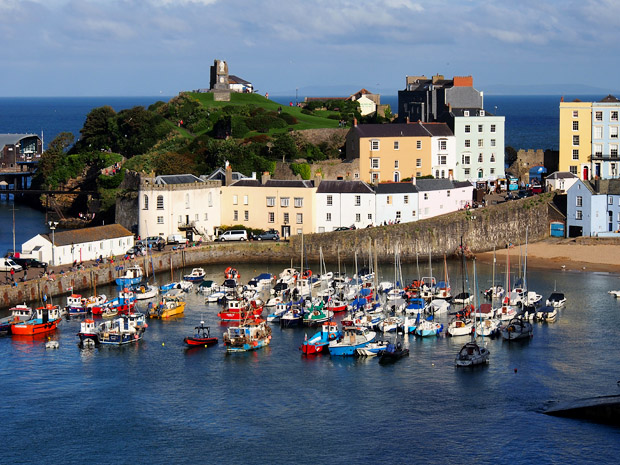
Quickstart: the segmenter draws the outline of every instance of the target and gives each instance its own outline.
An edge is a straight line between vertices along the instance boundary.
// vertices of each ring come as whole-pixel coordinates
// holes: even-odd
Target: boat
[[[442,299],[433,299],[425,308],[426,313],[436,316],[447,314],[450,309],[451,305],[450,305],[449,301]]]
[[[304,312],[302,305],[294,304],[287,308],[287,311],[280,316],[280,327],[285,328],[301,326],[303,324]]]
[[[475,336],[494,338],[500,334],[500,320],[493,318],[488,318],[486,319],[479,319],[475,324]]]
[[[520,317],[516,317],[510,320],[509,324],[504,327],[501,332],[503,339],[508,340],[526,339],[533,337],[533,327],[531,323],[527,321]]]
[[[325,302],[321,300],[321,302],[317,305],[312,305],[308,310],[304,311],[303,318],[303,325],[313,327],[318,326],[329,320],[334,316],[333,312],[325,309],[324,306]]]
[[[453,303],[464,304],[469,304],[473,301],[473,297],[470,293],[465,291],[460,293],[453,297],[452,301]]]
[[[79,294],[72,294],[66,297],[66,302],[65,311],[70,315],[82,315],[87,313],[87,309],[85,303],[85,299]]]
[[[143,283],[135,286],[132,289],[136,300],[145,300],[150,299],[155,297],[159,294],[159,290],[156,285],[151,285],[147,283]]]
[[[388,342],[381,340],[377,340],[379,341],[374,341],[363,347],[357,348],[355,351],[355,355],[365,357],[379,356],[386,348],[388,344]]]
[[[361,348],[366,346],[375,339],[376,333],[364,327],[353,326],[343,328],[344,332],[343,336],[335,340],[330,341],[329,346],[330,355],[337,356],[354,356],[356,349]]]
[[[282,315],[286,313],[292,304],[291,302],[278,302],[275,306],[275,310],[267,316],[267,322],[279,322]]]
[[[191,347],[206,347],[214,345],[218,343],[218,337],[210,337],[210,329],[208,326],[204,326],[204,321],[200,321],[200,326],[195,326],[195,334],[184,338],[184,343]]]
[[[443,324],[435,322],[432,316],[426,319],[421,321],[416,325],[415,334],[416,336],[423,337],[439,336],[439,335],[443,329]]]
[[[94,295],[87,298],[84,303],[86,308],[88,312],[92,311],[92,307],[96,306],[100,306],[107,302],[107,298],[105,294],[100,294],[98,295]]]
[[[379,330],[385,333],[388,332],[395,332],[399,331],[402,327],[404,323],[403,319],[399,317],[388,317],[379,322],[378,326],[378,330]]]
[[[503,321],[509,321],[517,316],[517,312],[515,308],[510,305],[510,299],[507,295],[504,299],[501,307],[495,310],[495,317]]]
[[[272,282],[274,278],[271,274],[267,273],[262,273],[250,280],[246,286],[247,289],[251,289],[261,291],[271,286]]]
[[[246,301],[238,300],[228,300],[226,309],[218,312],[217,316],[223,321],[242,321],[248,319],[257,319],[261,316],[263,308],[262,306],[257,306],[254,301],[247,303]]]
[[[558,307],[548,305],[540,308],[536,311],[535,315],[536,321],[547,322],[553,322],[556,320],[558,312]]]
[[[238,280],[242,277],[241,276],[236,269],[231,267],[227,267],[224,272],[225,279],[231,279]]]
[[[229,327],[223,336],[223,340],[226,347],[227,352],[243,352],[257,350],[270,344],[271,338],[271,328],[262,320],[258,321],[250,319],[246,319],[238,326]]]
[[[488,363],[490,352],[486,347],[478,345],[474,340],[465,344],[458,353],[455,360],[455,365],[458,367],[469,367]]]
[[[339,330],[337,323],[333,322],[326,322],[321,325],[321,330],[309,338],[305,339],[299,349],[305,354],[308,355],[328,352],[328,348],[329,342],[338,338],[342,335],[342,331]]]
[[[133,265],[125,269],[124,274],[118,277],[115,281],[117,285],[122,287],[131,286],[139,283],[143,278],[143,271],[141,266],[137,265]]]
[[[163,296],[160,302],[156,305],[149,304],[148,314],[149,318],[155,318],[164,319],[184,313],[185,306],[185,302],[180,294],[183,291],[177,290],[177,293],[170,293]]]
[[[608,291],[608,293],[616,298],[620,298],[620,290],[610,290],[612,291]]]
[[[0,334],[10,334],[11,328],[14,324],[26,321],[31,319],[33,314],[32,308],[27,306],[24,302],[24,304],[19,304],[14,307],[10,308],[11,315],[0,319]]]
[[[219,290],[219,286],[217,286],[213,280],[207,280],[203,279],[199,284],[196,290],[196,292],[201,293],[205,295],[209,295]]]
[[[559,307],[563,306],[566,302],[566,298],[564,294],[562,293],[557,292],[553,292],[550,296],[546,301],[546,305],[549,306],[555,307]]]
[[[403,347],[401,342],[397,342],[396,344],[389,343],[384,350],[380,353],[379,358],[379,363],[384,365],[385,364],[393,363],[402,358],[409,355],[409,349]]]
[[[473,315],[475,319],[481,320],[490,319],[494,317],[494,311],[492,307],[492,304],[488,303],[482,303],[478,308],[473,311]]]
[[[88,318],[81,322],[80,330],[77,334],[80,340],[79,344],[81,348],[82,347],[89,347],[94,346],[99,344],[99,334],[96,328],[95,321]]]
[[[206,274],[203,268],[193,268],[190,274],[184,275],[183,278],[184,281],[194,282],[198,282],[203,280]]]
[[[160,286],[160,291],[165,292],[167,292],[174,289],[179,289],[185,292],[189,292],[193,287],[193,283],[189,281],[181,281],[179,282],[171,282]]]
[[[447,334],[451,336],[459,336],[470,335],[474,330],[474,323],[470,318],[458,316],[449,323],[447,330]]]
[[[107,314],[108,316],[112,313],[125,314],[133,312],[135,308],[135,303],[136,301],[134,293],[127,288],[120,291],[118,297],[99,305],[92,305],[91,310],[93,316]]]
[[[336,298],[329,298],[329,299],[325,307],[325,309],[334,313],[336,313],[343,312],[347,310],[347,302],[343,300]]]
[[[141,313],[133,313],[128,315],[124,315],[118,318],[100,323],[97,329],[97,334],[100,344],[105,345],[123,345],[137,342],[142,339],[145,331],[148,326],[145,320],[145,315]]]
[[[11,328],[11,333],[14,335],[33,335],[49,333],[57,329],[57,327],[61,320],[59,306],[48,304],[43,307],[37,308],[32,318],[28,320],[13,324]]]

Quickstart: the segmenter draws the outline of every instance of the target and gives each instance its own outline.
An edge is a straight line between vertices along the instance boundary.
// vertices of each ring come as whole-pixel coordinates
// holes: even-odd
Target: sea
[[[217,320],[218,305],[205,304],[201,294],[187,293],[185,316],[169,321],[151,320],[143,341],[129,347],[80,349],[77,344],[80,319],[64,320],[51,338],[59,342],[58,350],[45,349],[46,338],[0,337],[0,388],[5,402],[0,434],[6,439],[0,463],[143,463],[160,464],[193,463],[437,463],[542,464],[563,463],[616,463],[620,452],[620,428],[543,415],[544,410],[562,401],[591,396],[620,394],[618,370],[620,303],[606,292],[620,288],[619,274],[554,270],[527,270],[529,287],[546,297],[555,290],[566,293],[567,303],[554,324],[535,324],[533,339],[524,342],[484,341],[491,353],[490,365],[469,371],[454,368],[454,357],[467,338],[428,338],[403,337],[411,355],[390,366],[380,366],[376,359],[304,357],[297,348],[314,330],[275,328],[270,347],[246,354],[227,354],[222,344],[210,348],[186,349],[182,341],[203,320],[219,338],[228,327]],[[107,104],[118,110],[169,98],[0,98],[0,132],[42,132],[47,142],[62,130],[77,134],[91,108]],[[506,144],[518,148],[557,148],[559,96],[485,96],[486,109],[506,116]],[[0,253],[12,247],[14,232],[17,245],[38,233],[47,232],[44,214],[31,208],[0,199]],[[491,266],[478,264],[475,278],[471,262],[465,275],[459,263],[448,262],[448,272],[454,290],[466,286],[476,293],[491,283]],[[237,266],[244,282],[262,272],[277,274],[289,264],[267,262]],[[426,261],[402,263],[405,282],[432,272]],[[223,282],[223,267],[203,264],[209,278]],[[387,264],[380,270],[380,279],[393,280],[393,265]],[[171,280],[170,272],[154,277],[159,285]],[[433,263],[433,274],[443,276],[443,264]],[[112,286],[96,290],[110,296],[118,291]],[[342,265],[350,275],[355,269],[351,259]],[[174,280],[191,270],[175,270]]]

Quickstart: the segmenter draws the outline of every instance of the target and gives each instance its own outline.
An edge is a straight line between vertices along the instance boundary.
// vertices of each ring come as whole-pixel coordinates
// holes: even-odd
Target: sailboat
[[[455,365],[458,367],[465,367],[479,365],[488,363],[490,352],[484,345],[481,346],[476,343],[475,338],[475,334],[471,334],[471,341],[465,344],[458,353],[455,360]],[[476,263],[474,258],[474,287],[476,287],[477,280],[476,277]],[[477,298],[475,298],[474,305],[475,307],[477,303]],[[474,291],[474,295],[476,296],[476,291]]]
[[[451,336],[464,336],[472,333],[474,329],[474,322],[469,318],[469,314],[473,308],[469,305],[459,312],[457,312],[456,316],[449,324],[447,330],[447,334]],[[460,295],[464,295],[465,291],[466,271],[465,256],[461,236],[461,244],[460,248],[462,255],[462,261],[461,265],[462,271],[462,291]]]

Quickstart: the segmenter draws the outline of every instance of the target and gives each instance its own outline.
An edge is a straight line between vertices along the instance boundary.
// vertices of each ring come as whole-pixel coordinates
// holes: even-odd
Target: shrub
[[[231,119],[231,133],[232,137],[237,138],[241,138],[245,136],[250,130],[245,122],[246,118],[238,116],[233,116]]]
[[[299,164],[294,163],[289,166],[295,175],[300,175],[302,179],[307,180],[311,179],[311,169],[309,164],[305,163]]]
[[[306,108],[305,108],[301,110],[301,113],[308,115],[313,115],[314,113],[310,110]]]
[[[288,113],[284,112],[283,112],[278,116],[282,119],[289,125],[293,125],[297,124],[298,121],[297,120],[294,116]]]
[[[282,119],[275,116],[270,115],[266,114],[262,114],[246,119],[246,123],[247,127],[251,130],[255,130],[259,132],[267,132],[271,129],[278,128],[283,128],[287,127],[287,123]]]

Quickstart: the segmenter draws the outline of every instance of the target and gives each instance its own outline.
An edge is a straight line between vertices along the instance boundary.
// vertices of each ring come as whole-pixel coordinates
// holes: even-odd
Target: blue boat
[[[431,316],[418,324],[415,330],[416,336],[425,337],[438,336],[443,329],[443,324],[437,323],[433,321],[433,317]]]
[[[330,341],[329,346],[330,355],[335,356],[352,356],[356,354],[356,349],[365,347],[375,339],[376,334],[375,332],[363,327],[345,327],[343,336],[338,339]]]
[[[321,326],[321,330],[308,339],[304,340],[300,348],[304,354],[311,355],[309,354],[324,353],[328,351],[329,341],[336,340],[344,334],[338,328],[337,322],[326,322]]]
[[[117,286],[124,287],[128,287],[132,286],[141,282],[143,277],[143,272],[142,268],[138,265],[134,265],[127,268],[122,276],[119,276],[115,281]]]

